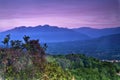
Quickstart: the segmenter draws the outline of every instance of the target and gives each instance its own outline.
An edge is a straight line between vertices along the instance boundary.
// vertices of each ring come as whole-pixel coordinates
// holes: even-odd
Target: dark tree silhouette
[[[6,47],[8,47],[10,38],[10,34],[6,35],[6,36],[2,42],[5,46],[6,44]]]
[[[28,44],[28,42],[30,38],[30,37],[25,35],[23,38],[26,44],[27,42]]]

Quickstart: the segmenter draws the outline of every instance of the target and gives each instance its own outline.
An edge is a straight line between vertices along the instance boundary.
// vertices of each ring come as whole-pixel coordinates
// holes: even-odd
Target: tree
[[[30,37],[25,35],[23,38],[26,44],[27,42],[28,44],[28,42],[30,38]]]
[[[46,52],[46,50],[48,47],[49,46],[45,43],[43,46],[43,48]]]
[[[6,44],[6,47],[8,47],[10,38],[10,34],[6,35],[6,36],[2,42],[5,46]]]
[[[12,49],[14,47],[15,43],[15,41],[11,40],[10,42]]]

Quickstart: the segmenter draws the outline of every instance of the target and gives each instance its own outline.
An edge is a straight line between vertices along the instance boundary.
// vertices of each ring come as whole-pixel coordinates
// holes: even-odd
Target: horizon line
[[[46,24],[42,25],[38,25],[32,26],[23,26],[23,25],[9,28],[10,29],[4,29],[0,31],[1,32],[7,31],[10,30],[17,28],[23,27],[28,28],[30,27],[33,28],[41,26],[42,27],[46,26],[53,27],[61,28],[72,29],[85,28],[100,29],[104,29],[115,28],[119,28],[120,26],[115,26],[107,27],[103,27],[99,28],[101,27],[98,28],[90,26],[86,26],[74,27],[76,28],[72,27],[68,27],[58,26]]]

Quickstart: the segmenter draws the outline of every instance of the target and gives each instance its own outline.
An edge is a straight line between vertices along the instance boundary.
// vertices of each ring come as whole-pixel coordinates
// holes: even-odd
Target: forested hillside
[[[47,45],[41,46],[41,44],[39,44],[39,40],[31,40],[29,36],[24,36],[23,38],[24,42],[23,42],[19,40],[10,40],[10,35],[7,35],[2,42],[3,43],[5,47],[3,48],[2,46],[0,49],[0,79],[3,80],[120,80],[119,72],[120,70],[120,63],[117,63],[103,62],[97,59],[90,57],[88,57],[82,54],[76,54],[78,53],[73,54],[63,55],[49,55],[45,53],[46,48],[47,50]],[[8,44],[12,45],[9,48]]]
[[[115,34],[113,35],[105,36],[98,38],[90,39],[92,40],[77,41],[62,42],[56,43],[48,43],[48,47],[49,46],[47,50],[48,53],[55,54],[59,54],[63,53],[61,54],[74,53],[82,53],[89,56],[95,57],[99,59],[113,59],[120,60],[120,53],[119,55],[120,51],[120,34]]]
[[[48,56],[47,58],[49,62],[54,62],[58,64],[62,67],[62,69],[71,73],[73,77],[74,75],[75,79],[76,80],[120,80],[120,77],[116,74],[119,73],[120,67],[120,63],[115,63],[103,62],[97,59],[90,57],[86,57],[85,55],[77,54],[69,54],[67,55],[60,55]]]

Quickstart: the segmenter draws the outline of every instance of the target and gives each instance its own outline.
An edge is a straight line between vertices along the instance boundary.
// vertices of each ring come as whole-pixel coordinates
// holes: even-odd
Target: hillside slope
[[[120,32],[120,27],[110,28],[97,29],[88,27],[83,27],[81,28],[77,28],[73,29],[74,31],[82,33],[87,35],[93,38],[98,38],[98,37],[110,35],[115,34],[119,34]]]
[[[58,54],[61,53],[67,54],[68,53],[83,53],[87,55],[96,57],[102,59],[120,59],[120,53],[119,55],[120,51],[120,34],[113,34],[115,35],[104,36],[102,37],[89,40],[81,41],[73,41],[69,42],[53,43],[48,43],[48,53]]]

